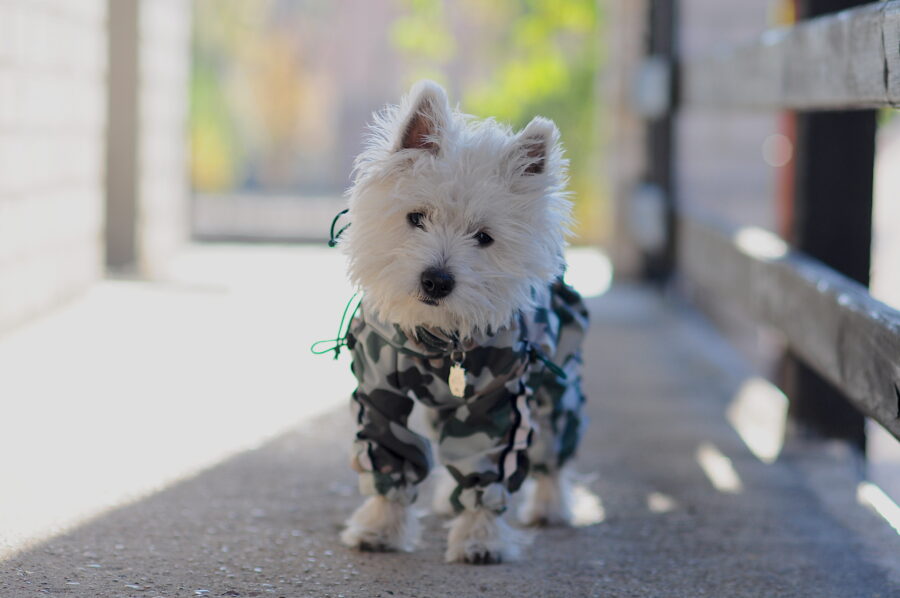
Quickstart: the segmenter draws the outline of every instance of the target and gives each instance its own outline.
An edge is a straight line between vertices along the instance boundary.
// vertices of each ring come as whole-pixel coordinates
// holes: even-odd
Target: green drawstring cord
[[[563,379],[567,379],[566,372],[552,361],[539,349],[532,344],[531,349],[532,355],[544,363],[547,368],[557,376]]]
[[[360,293],[354,293],[346,305],[340,321],[338,333],[336,338],[317,341],[310,348],[312,353],[318,355],[327,353],[333,351],[335,360],[339,358],[341,348],[347,345],[347,337],[352,321],[360,307],[361,299],[357,302],[351,313],[350,307],[357,298]],[[330,343],[334,344],[318,350],[317,346]],[[347,317],[350,312],[349,320]]]
[[[337,337],[334,339],[321,340],[313,343],[310,349],[312,353],[318,355],[327,353],[333,351],[335,360],[339,358],[341,348],[347,345],[347,337],[351,323],[357,312],[362,301],[358,302],[352,312],[348,321],[347,316],[350,311],[350,307],[359,294],[354,292],[350,299],[346,305],[340,321]],[[347,224],[335,233],[335,228],[340,217],[347,213],[350,209],[343,209],[334,218],[331,224],[330,231],[330,238],[328,242],[328,247],[335,247],[341,235],[351,224]],[[334,343],[323,349],[317,349],[321,345],[328,344]],[[344,327],[346,321],[346,331]]]
[[[349,223],[343,227],[335,234],[335,228],[338,221],[342,215],[348,213],[349,209],[344,209],[337,214],[334,218],[331,224],[330,231],[330,239],[328,242],[328,247],[335,247],[341,235],[350,225]]]

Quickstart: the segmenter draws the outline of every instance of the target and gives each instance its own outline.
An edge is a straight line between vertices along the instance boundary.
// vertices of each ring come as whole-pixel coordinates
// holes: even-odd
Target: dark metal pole
[[[790,232],[794,246],[865,286],[869,281],[873,179],[876,123],[874,110],[797,113],[793,220]],[[865,418],[843,395],[789,352],[785,361],[784,384],[786,393],[790,398],[789,414],[801,430],[812,431],[827,437],[846,439],[865,451]],[[860,0],[797,0],[798,19],[806,19],[866,3]]]
[[[676,70],[677,41],[677,0],[650,0],[648,7],[649,33],[647,41],[647,55],[662,59],[669,65],[670,71],[669,79],[671,87],[668,109],[661,115],[648,121],[645,134],[646,168],[644,183],[654,186],[660,192],[663,201],[664,229],[665,239],[661,247],[645,254],[643,262],[643,278],[664,283],[675,268],[676,232],[675,168],[674,121],[674,109],[677,104],[677,84],[678,78]]]

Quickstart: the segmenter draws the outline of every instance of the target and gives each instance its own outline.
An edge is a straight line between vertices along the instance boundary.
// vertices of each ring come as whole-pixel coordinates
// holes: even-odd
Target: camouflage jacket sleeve
[[[366,325],[361,317],[354,320],[347,337],[347,345],[353,357],[352,370],[359,384],[353,394],[353,404],[358,427],[352,457],[352,465],[360,474],[360,489],[365,494],[381,494],[407,501],[415,499],[415,485],[425,477],[431,465],[431,455],[427,440],[409,430],[407,421],[413,407],[413,401],[399,385],[397,373],[397,353],[383,338]]]

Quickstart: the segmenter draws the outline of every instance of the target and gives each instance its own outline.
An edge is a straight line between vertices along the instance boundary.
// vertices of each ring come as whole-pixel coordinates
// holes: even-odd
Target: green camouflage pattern
[[[547,367],[532,367],[527,384],[534,392],[530,403],[533,421],[540,433],[535,435],[528,452],[532,471],[546,473],[558,470],[574,455],[587,422],[583,409],[585,398],[582,389],[582,343],[589,324],[589,315],[580,295],[572,288],[559,281],[550,288],[549,306],[537,307],[534,316],[535,325],[543,328],[537,333],[545,338],[544,352],[566,376],[560,376]]]
[[[433,464],[432,442],[407,427],[415,400],[427,407],[438,460],[445,465],[458,484],[450,499],[455,509],[483,507],[499,512],[504,511],[509,493],[517,490],[526,477],[531,461],[536,471],[554,471],[574,454],[583,428],[581,378],[581,343],[589,318],[579,294],[560,281],[534,294],[536,308],[516,316],[512,325],[497,331],[489,330],[472,339],[461,339],[443,331],[420,328],[407,332],[367,314],[364,299],[345,338],[353,357],[352,370],[359,384],[352,397],[358,426],[353,457],[354,468],[360,473],[360,489],[365,494],[380,494],[408,503],[415,501],[417,485],[425,479]],[[448,384],[452,364],[460,363],[467,373],[464,397],[452,396]],[[566,376],[561,376],[544,363],[551,360]]]

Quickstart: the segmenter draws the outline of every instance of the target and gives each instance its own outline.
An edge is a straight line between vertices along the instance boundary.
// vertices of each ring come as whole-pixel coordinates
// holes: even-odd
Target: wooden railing
[[[645,252],[648,274],[658,274],[660,264],[671,264],[671,270],[713,299],[739,305],[757,322],[780,329],[792,355],[828,383],[786,388],[795,417],[817,421],[821,430],[857,440],[863,436],[861,412],[873,418],[900,439],[900,312],[872,298],[866,287],[868,281],[875,115],[871,108],[900,106],[900,0],[869,4],[803,21],[793,26],[769,31],[754,42],[689,61],[680,61],[675,54],[677,27],[674,3],[650,1],[648,56],[636,103],[643,108],[648,144],[663,143],[664,147],[647,147],[647,166],[641,194],[650,186],[663,205],[659,209],[668,239]],[[799,162],[793,194],[795,221],[790,233],[791,245],[769,231],[724,224],[707,214],[683,208],[671,183],[674,162],[673,119],[680,106],[709,110],[796,109],[798,133],[794,148]],[[813,16],[823,0],[799,0],[801,16]],[[845,233],[846,244],[825,243],[821,231]],[[844,406],[853,405],[849,415],[823,395],[828,386]],[[822,145],[847,143],[846,152],[823,153]],[[663,44],[652,41],[661,34]]]
[[[770,30],[756,42],[683,64],[681,81],[682,101],[686,105],[723,108],[788,108],[802,110],[854,109],[900,105],[900,2],[877,2],[832,15],[815,18],[788,28]]]

